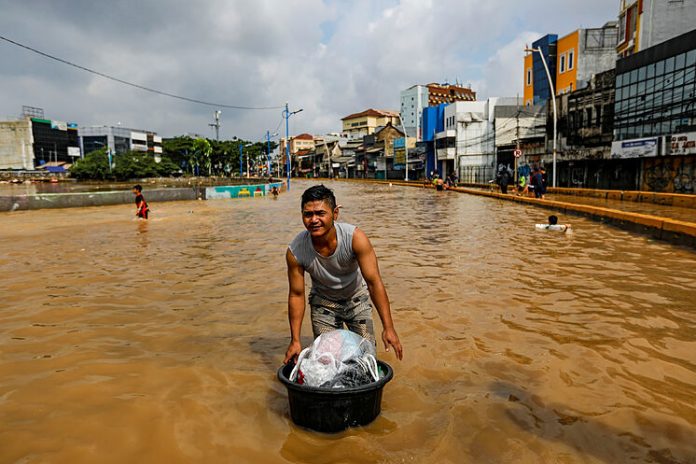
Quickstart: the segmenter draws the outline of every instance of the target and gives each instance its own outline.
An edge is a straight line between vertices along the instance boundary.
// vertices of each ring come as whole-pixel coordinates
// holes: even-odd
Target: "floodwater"
[[[578,203],[636,213],[652,215],[689,222],[696,222],[696,209],[692,208],[677,206],[656,204],[649,202],[641,202],[613,200],[572,195],[549,194],[545,197],[551,200],[572,203]]]
[[[549,212],[529,206],[452,192],[332,182],[342,209],[341,217],[365,230],[375,246],[405,353],[401,363],[381,347],[377,355],[395,368],[395,378],[385,387],[381,415],[373,424],[334,435],[319,434],[294,426],[289,418],[286,390],[275,378],[288,341],[284,252],[288,243],[301,228],[298,196],[311,183],[294,181],[292,191],[277,198],[155,203],[150,222],[132,221],[132,205],[77,209],[24,211],[0,215],[0,462],[297,463],[618,463],[623,462],[696,463],[696,252],[580,218],[560,218],[574,226],[572,235],[533,230]],[[309,324],[304,325],[305,344],[310,342]]]

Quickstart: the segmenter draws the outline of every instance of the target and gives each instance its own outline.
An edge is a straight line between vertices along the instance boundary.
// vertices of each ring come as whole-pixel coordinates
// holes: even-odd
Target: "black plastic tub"
[[[294,365],[288,364],[280,368],[277,373],[278,379],[287,387],[291,418],[295,424],[320,432],[332,433],[339,432],[349,427],[369,424],[380,414],[383,387],[393,378],[393,370],[388,364],[382,361],[377,361],[379,370],[384,374],[379,381],[358,387],[334,389],[304,386],[290,381],[289,377]]]

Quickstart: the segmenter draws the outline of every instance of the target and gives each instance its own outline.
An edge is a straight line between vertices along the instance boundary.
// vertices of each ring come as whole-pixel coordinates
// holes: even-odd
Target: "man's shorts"
[[[372,317],[372,308],[369,293],[366,289],[357,293],[350,299],[338,301],[329,300],[316,294],[310,294],[309,300],[313,333],[315,338],[322,333],[344,328],[344,324],[351,331],[375,343],[375,338]]]

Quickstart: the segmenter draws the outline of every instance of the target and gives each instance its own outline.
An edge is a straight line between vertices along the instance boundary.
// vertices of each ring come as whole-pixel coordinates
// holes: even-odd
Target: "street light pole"
[[[286,102],[285,108],[283,112],[283,117],[285,118],[286,126],[286,160],[287,182],[287,186],[288,192],[290,189],[291,167],[290,159],[289,138],[289,117],[304,110],[302,109],[293,112],[289,112],[288,103]]]
[[[552,183],[553,187],[556,187],[557,170],[556,168],[557,148],[557,112],[555,92],[549,69],[548,67],[541,49],[537,48],[525,48],[525,52],[538,52],[540,56],[547,75],[550,90],[552,99],[554,119],[553,120],[553,170]]]
[[[402,128],[404,132],[404,140],[405,162],[405,181],[409,181],[408,172],[408,138],[407,134],[401,114],[399,114],[399,116]]]

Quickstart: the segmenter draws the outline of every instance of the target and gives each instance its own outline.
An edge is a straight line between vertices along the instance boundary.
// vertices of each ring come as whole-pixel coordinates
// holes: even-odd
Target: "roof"
[[[306,133],[302,133],[304,134],[300,134],[294,137],[294,139],[313,140],[314,140],[314,136],[311,136],[313,135]]]
[[[342,118],[341,120],[353,119],[370,116],[375,117],[398,117],[399,113],[394,111],[386,110],[379,110],[370,108],[366,110],[358,113],[352,114]]]

